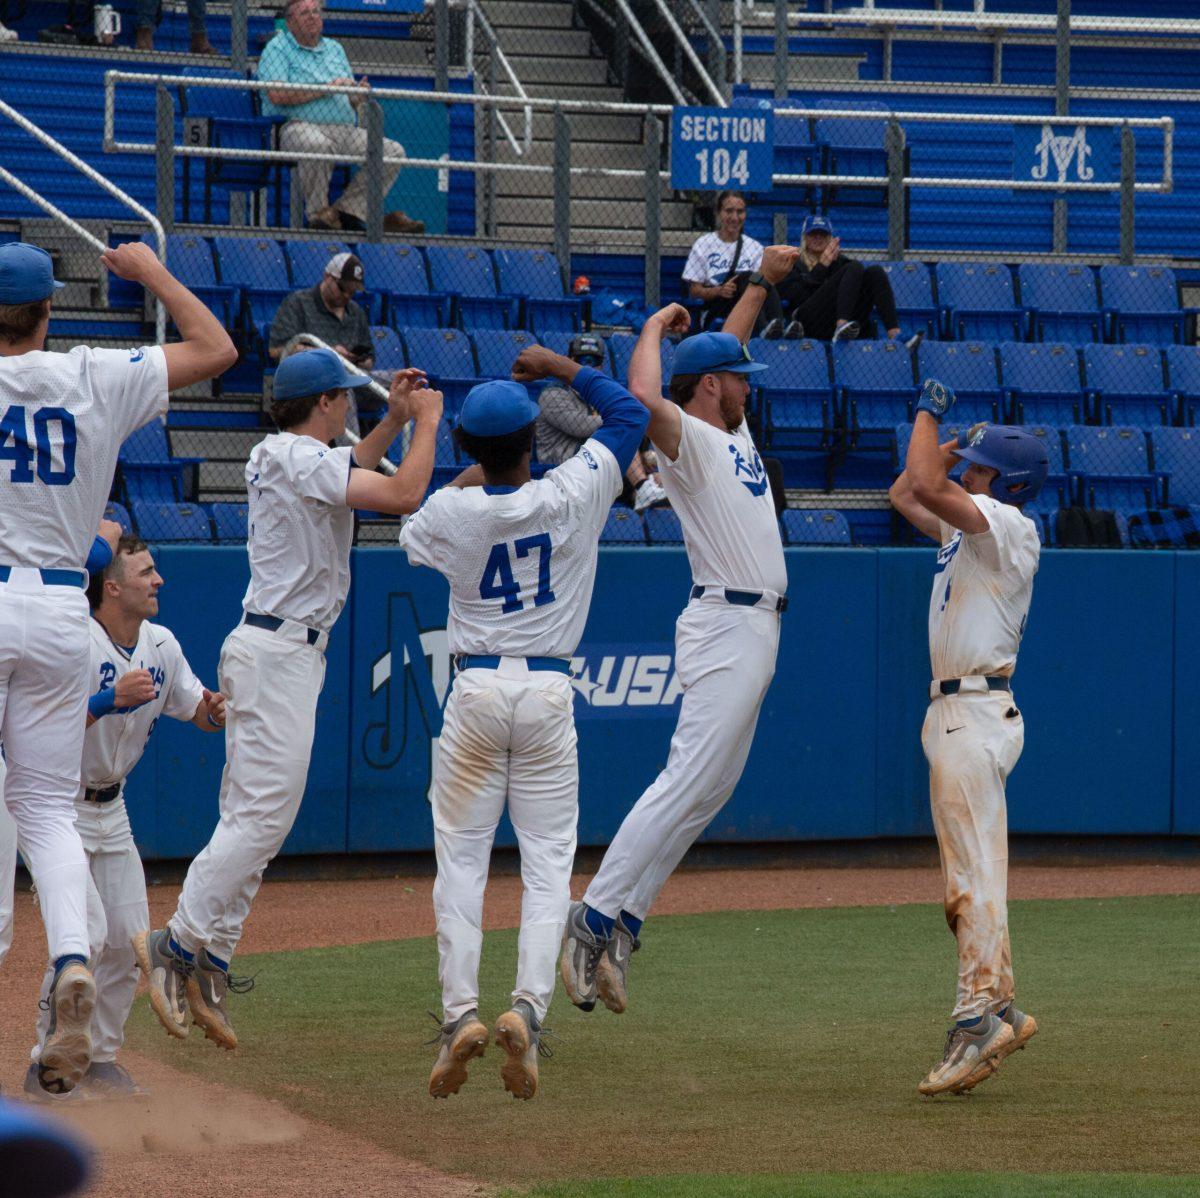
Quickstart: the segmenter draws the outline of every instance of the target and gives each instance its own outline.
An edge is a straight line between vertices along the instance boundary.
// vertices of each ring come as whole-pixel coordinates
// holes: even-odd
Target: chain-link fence
[[[0,96],[155,215],[167,232],[167,261],[221,316],[240,346],[241,360],[215,387],[176,399],[164,453],[199,460],[165,503],[238,503],[243,442],[261,434],[273,368],[299,332],[316,333],[380,375],[419,364],[446,393],[448,423],[473,380],[503,374],[531,338],[563,350],[586,328],[603,337],[604,368],[622,376],[644,310],[675,299],[690,306],[694,328],[717,328],[766,243],[800,245],[802,261],[771,297],[752,350],[772,367],[750,401],[755,435],[786,490],[785,535],[794,543],[912,543],[885,496],[903,462],[916,383],[932,374],[958,389],[960,418],[1022,424],[1046,439],[1052,476],[1033,513],[1048,544],[1193,545],[1200,490],[1200,365],[1192,303],[1200,274],[1195,145],[1200,145],[1200,21],[1164,0],[1125,5],[1099,0],[769,4],[747,0],[412,0],[210,4],[103,4],[8,0],[0,18],[20,36],[0,43]],[[94,254],[24,192],[7,203],[0,235],[48,241],[70,283],[52,328],[55,347],[154,337],[143,297],[97,271]],[[2,159],[27,188],[107,242],[154,234],[121,203],[0,114]],[[701,109],[769,130],[767,168],[732,145],[671,144],[683,109]],[[677,537],[672,521],[636,513],[613,524],[614,540],[652,543]],[[459,466],[448,428],[439,449],[439,481]]]

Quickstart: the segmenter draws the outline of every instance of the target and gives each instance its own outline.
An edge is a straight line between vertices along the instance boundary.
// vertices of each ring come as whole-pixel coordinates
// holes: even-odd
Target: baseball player
[[[314,349],[286,357],[275,373],[271,414],[279,429],[252,449],[245,473],[249,499],[248,550],[251,578],[243,603],[245,615],[223,644],[218,673],[220,691],[227,697],[226,762],[220,792],[220,820],[209,843],[189,867],[175,912],[166,929],[140,933],[134,940],[139,966],[148,977],[152,1009],[170,1034],[182,1039],[187,1033],[187,1010],[209,1039],[230,1050],[238,1043],[227,1009],[229,965],[265,869],[281,847],[295,819],[304,792],[329,633],[347,599],[355,508],[402,515],[416,510],[431,482],[442,394],[426,387],[422,371],[402,370],[393,378],[385,418],[355,447],[329,448],[344,429],[350,390],[371,381],[351,372],[332,349]],[[411,417],[415,422],[408,455],[392,477],[374,469]]]
[[[631,389],[650,411],[649,436],[658,451],[662,483],[681,522],[694,584],[676,630],[676,668],[684,693],[666,767],[626,816],[582,902],[571,904],[561,965],[566,991],[577,1006],[591,1011],[598,995],[617,1014],[626,1009],[626,974],[643,922],[667,877],[734,790],[748,756],[761,704],[774,673],[787,576],[779,529],[766,472],[744,420],[750,374],[766,368],[752,361],[741,338],[749,336],[769,285],[786,276],[796,258],[795,248],[770,246],[721,333],[702,333],[679,343],[667,400],[662,397],[660,345],[664,333],[687,331],[690,317],[681,305],[670,304],[646,321],[629,369]]]
[[[929,379],[921,391],[905,469],[889,492],[893,505],[906,519],[940,545],[928,622],[933,680],[921,741],[930,766],[931,803],[945,886],[945,916],[959,948],[957,996],[943,1058],[917,1087],[921,1094],[963,1093],[987,1078],[1008,1054],[1024,1046],[1038,1029],[1034,1018],[1016,1009],[1007,919],[1007,840],[1005,782],[1023,750],[1024,726],[1012,692],[1012,680],[1039,562],[1040,542],[1033,522],[1022,513],[1022,505],[1036,498],[1048,473],[1048,458],[1041,441],[1018,428],[980,424],[938,446],[938,426],[955,401],[952,389]],[[969,463],[958,484],[948,474],[960,460]]]
[[[71,1097],[82,1092],[90,1097],[121,1096],[140,1092],[127,1072],[114,1060],[123,1042],[124,1025],[133,1006],[138,974],[131,938],[149,925],[145,877],[130,826],[123,795],[125,781],[141,757],[160,716],[191,722],[205,732],[219,732],[225,723],[224,696],[205,689],[192,672],[173,633],[148,619],[158,614],[158,592],[163,582],[148,547],[138,537],[122,536],[113,563],[89,582],[92,695],[88,702],[80,794],[76,801],[76,823],[89,859],[89,922],[97,997],[92,1022],[93,1058],[88,1072]],[[37,1059],[47,1031],[48,1017],[44,1013],[38,1026],[38,1039],[24,1089],[35,1097],[45,1093],[37,1079]],[[45,997],[53,978],[49,970],[42,989]]]
[[[105,252],[100,261],[118,276],[142,284],[163,302],[182,339],[180,343],[121,350],[78,347],[66,354],[44,352],[52,296],[58,287],[49,256],[38,247],[16,243],[0,246],[0,735],[8,765],[4,796],[38,892],[55,974],[49,998],[49,1029],[41,1055],[41,1084],[68,1092],[80,1081],[91,1060],[90,1022],[97,989],[86,964],[89,948],[86,907],[87,859],[74,820],[82,756],[89,659],[85,561],[111,486],[121,441],[166,410],[169,390],[216,376],[237,359],[232,341],[208,308],[175,279],[144,244],[127,244]]]
[[[519,842],[524,889],[513,1007],[498,1018],[494,1035],[506,1054],[501,1078],[514,1098],[531,1099],[538,1088],[537,1058],[543,1021],[554,989],[556,959],[569,902],[578,813],[578,769],[569,664],[584,629],[594,584],[600,531],[646,428],[647,412],[624,387],[591,368],[538,346],[525,349],[512,367],[515,381],[487,381],[468,392],[455,435],[459,447],[478,464],[429,500],[401,531],[400,543],[414,564],[431,566],[447,577],[451,592],[447,634],[457,670],[446,705],[431,791],[438,872],[434,893],[444,1011],[439,1052],[428,1083],[433,1098],[455,1094],[467,1078],[467,1063],[485,1049],[489,1031],[478,1017],[478,969],[482,945],[482,907],[493,837],[506,804]],[[573,387],[603,420],[575,456],[533,483],[529,467],[538,408],[522,384],[554,376]]]

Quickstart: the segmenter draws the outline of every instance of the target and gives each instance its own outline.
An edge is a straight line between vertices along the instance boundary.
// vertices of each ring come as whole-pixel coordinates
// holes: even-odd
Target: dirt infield
[[[291,1195],[479,1195],[489,1188],[412,1163],[355,1137],[292,1114],[282,1106],[220,1085],[213,1085],[129,1052],[122,1059],[152,1096],[123,1103],[82,1105],[65,1111],[102,1149],[102,1178],[91,1192],[99,1198],[128,1198],[162,1191],[184,1196]],[[266,884],[260,893],[243,945],[244,952],[279,951],[431,935],[434,930],[430,877]],[[936,869],[847,869],[690,871],[676,875],[664,890],[655,914],[937,902],[941,881]],[[1165,865],[1093,868],[1014,867],[1010,880],[1011,898],[1065,898],[1200,893],[1200,866]],[[8,1094],[18,1090],[30,1043],[44,943],[42,930],[27,895],[19,895],[13,952],[0,973],[0,1080]],[[488,929],[516,926],[519,910],[520,878],[505,875],[494,880],[484,912]],[[172,909],[177,887],[151,888],[152,919],[159,926]],[[581,894],[588,878],[578,876],[572,889]]]

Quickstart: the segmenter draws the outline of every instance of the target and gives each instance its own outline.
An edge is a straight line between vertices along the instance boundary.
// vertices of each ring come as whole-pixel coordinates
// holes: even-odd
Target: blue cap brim
[[[373,381],[369,376],[354,375],[347,373],[341,385],[349,389],[355,389],[367,385]]]
[[[750,361],[727,366],[721,366],[702,372],[706,373],[726,373],[747,374],[754,373],[768,369],[768,364]]]

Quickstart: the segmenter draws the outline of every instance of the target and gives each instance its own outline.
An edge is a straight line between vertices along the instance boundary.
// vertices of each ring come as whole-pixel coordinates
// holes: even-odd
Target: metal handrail
[[[89,179],[140,216],[149,224],[157,239],[157,255],[161,261],[166,262],[166,239],[162,224],[154,214],[76,155],[69,149],[4,101],[0,100],[0,113],[11,120],[20,128],[59,156]],[[102,252],[108,249],[106,245],[33,189],[4,169],[0,176],[20,193],[81,236]],[[165,341],[166,327],[166,312],[161,300],[156,299],[156,341],[161,344]]]
[[[1028,31],[1056,31],[1057,15],[983,11],[963,12],[862,8],[835,13],[788,10],[788,25],[865,25],[903,27],[922,27],[937,26],[983,32]],[[1145,35],[1147,22],[1141,18],[1093,16],[1071,14],[1069,21],[1070,33]],[[1156,19],[1153,23],[1154,33],[1200,36],[1200,19]],[[767,25],[767,18],[749,21],[742,15],[743,24]],[[749,12],[757,17],[757,10],[750,6]]]
[[[507,76],[519,99],[528,99],[528,94],[515,72],[503,50],[493,27],[476,0],[469,0],[468,8],[473,20],[477,21],[488,39],[492,51],[495,55],[497,63]],[[520,155],[531,148],[533,109],[527,105],[524,109],[525,120],[524,125],[523,150],[517,143],[507,123],[500,116],[500,121],[515,152]]]
[[[727,107],[727,101],[723,93],[716,85],[698,56],[689,38],[677,22],[664,0],[655,0],[656,7],[687,56],[704,86],[719,107]]]
[[[615,0],[616,5],[623,15],[635,37],[641,45],[646,55],[671,93],[677,104],[686,105],[687,99],[656,50],[644,29],[626,0]]]

